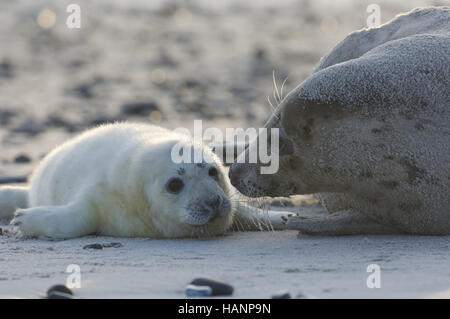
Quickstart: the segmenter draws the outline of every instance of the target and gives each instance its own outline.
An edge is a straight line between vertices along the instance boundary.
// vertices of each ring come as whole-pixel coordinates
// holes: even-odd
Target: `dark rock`
[[[212,290],[211,296],[227,296],[232,295],[234,288],[230,285],[226,283],[207,278],[196,278],[190,282],[191,285],[200,286],[206,286],[210,287]]]
[[[35,135],[39,134],[42,130],[42,126],[31,120],[26,120],[28,121],[23,122],[17,127],[12,130],[17,133],[22,133],[30,135]]]
[[[271,299],[291,299],[291,297],[290,293],[286,291],[281,291],[283,292],[280,292],[271,296]]]
[[[47,299],[77,299],[72,295],[61,292],[60,292],[55,291],[47,295]]]
[[[21,154],[19,155],[14,158],[14,162],[20,164],[25,163],[29,163],[31,162],[31,158],[25,154]]]
[[[3,234],[3,230],[0,226],[0,236],[4,235]]]
[[[0,110],[0,125],[6,125],[11,121],[9,120],[17,114],[12,111],[8,110]]]
[[[202,297],[211,296],[212,294],[212,288],[208,286],[204,286],[188,285],[186,288],[185,292],[188,297]]]
[[[91,244],[83,246],[83,249],[103,249],[103,245],[98,243],[94,243],[96,244]]]
[[[153,111],[159,111],[158,105],[154,102],[152,101],[148,101],[150,102],[142,102],[126,103],[122,105],[121,110],[121,114],[127,115],[130,116],[147,116]]]
[[[114,242],[110,243],[102,243],[104,244],[97,243],[86,245],[82,248],[85,249],[100,249],[113,247],[114,248],[118,248],[123,246],[121,243],[117,242]]]
[[[113,243],[104,243],[103,246],[105,248],[113,247],[114,248],[118,248],[124,246],[120,243],[116,242],[111,242]]]
[[[64,285],[58,284],[50,287],[47,291],[47,295],[49,295],[55,292],[60,293],[68,294],[69,295],[73,295],[73,294],[72,290]]]
[[[58,128],[62,128],[69,132],[74,132],[78,131],[78,128],[73,124],[67,121],[63,118],[57,115],[50,115],[47,119],[44,125],[47,126]]]
[[[13,67],[12,63],[8,60],[4,59],[5,60],[0,61],[0,77],[10,78],[13,77],[13,72],[12,74]]]
[[[4,184],[19,183],[26,183],[27,181],[27,177],[15,176],[11,176],[13,177],[0,177],[0,184]]]
[[[81,84],[74,88],[74,91],[76,95],[82,98],[88,99],[93,98],[94,94],[93,93],[92,86],[89,84]]]

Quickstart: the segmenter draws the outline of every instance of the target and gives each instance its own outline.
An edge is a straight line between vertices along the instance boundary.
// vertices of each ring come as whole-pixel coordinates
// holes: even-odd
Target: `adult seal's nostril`
[[[238,184],[240,180],[241,179],[240,174],[242,171],[242,164],[237,163],[233,163],[229,170],[229,177],[230,181],[233,186],[237,187]]]

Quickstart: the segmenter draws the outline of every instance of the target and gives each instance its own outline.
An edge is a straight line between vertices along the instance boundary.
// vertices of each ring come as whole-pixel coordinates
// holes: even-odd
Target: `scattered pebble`
[[[24,183],[27,181],[27,177],[16,176],[12,176],[10,177],[0,177],[0,184],[4,184],[19,183]]]
[[[188,297],[202,297],[211,296],[213,291],[212,292],[212,288],[208,286],[203,286],[191,285],[191,284],[187,286],[185,292]]]
[[[207,286],[211,288],[212,290],[211,295],[214,296],[227,296],[232,295],[234,288],[230,285],[226,283],[207,278],[196,278],[190,282],[190,285],[199,286]]]
[[[125,115],[132,116],[147,116],[153,111],[159,111],[158,105],[154,102],[152,101],[148,101],[150,102],[141,102],[127,103],[122,105],[121,109],[121,113]]]
[[[9,110],[0,110],[0,124],[3,125],[7,125],[10,121],[11,118],[15,116],[15,113]]]
[[[36,135],[40,133],[43,129],[42,126],[31,120],[29,120],[22,122],[20,125],[13,129],[14,132],[20,133],[24,133],[30,135]]]
[[[122,244],[117,242],[112,242],[114,243],[107,243],[103,244],[103,247],[106,248],[112,247],[114,248],[118,248],[123,246]]]
[[[82,98],[89,99],[93,97],[94,96],[91,85],[87,84],[82,84],[74,88],[74,91],[76,95]]]
[[[47,290],[47,299],[76,299],[76,298],[73,294],[72,290],[64,285],[59,284],[55,285],[54,285]]]
[[[277,293],[271,296],[271,299],[291,299],[291,297],[290,293],[286,291],[282,291],[282,292]]]
[[[31,162],[31,158],[25,154],[21,154],[19,155],[14,158],[14,162],[20,164],[25,163],[29,163]]]
[[[55,291],[47,295],[47,299],[75,299],[75,297],[73,295],[64,293],[62,292]]]
[[[94,243],[96,244],[90,244],[83,246],[83,249],[103,249],[103,245],[98,243]]]
[[[96,243],[83,246],[83,249],[100,249],[113,247],[114,248],[118,248],[124,246],[120,243],[116,242],[111,242],[113,243],[102,243],[104,244]]]
[[[8,60],[5,59],[5,60],[0,61],[0,77],[8,78],[12,78],[13,77],[13,73],[12,71],[13,67],[12,63]]]

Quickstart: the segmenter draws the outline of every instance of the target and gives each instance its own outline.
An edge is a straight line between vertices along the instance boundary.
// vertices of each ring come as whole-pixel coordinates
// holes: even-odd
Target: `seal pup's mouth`
[[[203,226],[220,220],[221,219],[225,221],[227,217],[231,214],[231,204],[227,197],[218,196],[213,199],[205,202],[200,205],[196,205],[187,211],[190,211],[185,221],[188,224],[192,226]]]

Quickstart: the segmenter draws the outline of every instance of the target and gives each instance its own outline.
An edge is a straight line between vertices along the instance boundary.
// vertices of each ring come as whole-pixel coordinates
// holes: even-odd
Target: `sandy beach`
[[[195,119],[202,119],[204,127],[262,127],[271,112],[267,97],[273,101],[273,71],[279,85],[286,79],[283,93],[287,93],[308,77],[319,60],[350,32],[366,27],[367,7],[372,1],[290,0],[274,1],[160,1],[78,0],[82,13],[82,28],[74,30],[66,27],[66,6],[73,1],[42,0],[36,1],[17,0],[0,3],[0,105],[0,180],[24,180],[52,148],[83,130],[102,123],[124,120],[157,124],[168,128],[185,127],[192,129]],[[82,286],[74,291],[79,298],[185,298],[185,287],[194,277],[205,276],[225,281],[235,287],[234,298],[269,298],[277,292],[286,290],[295,298],[407,298],[450,297],[450,236],[363,236],[321,237],[298,235],[297,231],[237,232],[210,239],[160,240],[99,237],[54,241],[21,238],[6,221],[2,221],[0,239],[0,298],[40,298],[51,285],[66,282],[68,264],[80,265]],[[398,14],[420,6],[448,5],[448,1],[413,0],[409,1],[378,1],[383,24]],[[379,265],[381,270],[381,288],[368,288],[366,281],[370,264]],[[281,209],[319,214],[325,212],[316,204],[304,204]],[[82,249],[86,244],[119,242],[123,246],[99,249]],[[55,16],[37,18],[46,9]]]

